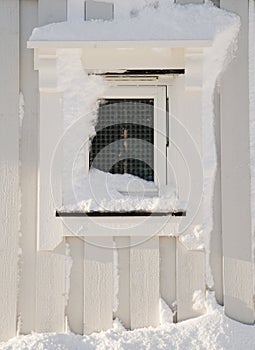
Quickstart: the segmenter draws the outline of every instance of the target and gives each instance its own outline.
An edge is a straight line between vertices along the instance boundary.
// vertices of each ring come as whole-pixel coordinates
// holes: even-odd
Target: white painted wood
[[[177,189],[177,198],[181,201],[187,204],[187,216],[179,219],[179,234],[191,229],[191,225],[201,225],[202,219],[202,207],[201,202],[203,195],[203,189],[204,183],[202,161],[201,162],[202,146],[202,138],[201,91],[185,90],[185,76],[179,76],[169,88],[170,106],[170,145],[167,152],[168,162],[172,167],[176,180],[174,183]]]
[[[152,48],[137,47],[135,51],[131,55],[127,54],[127,50],[119,50],[115,48],[109,49],[105,48],[90,49],[83,49],[83,63],[85,68],[89,70],[107,69],[109,71],[118,69],[123,70],[123,66],[126,69],[145,69],[145,67],[152,69],[159,69],[164,68],[169,69],[170,66],[173,69],[184,68],[183,51],[182,49],[175,48],[165,48],[159,51],[151,49]],[[102,61],[102,56],[104,58]]]
[[[73,40],[72,41],[68,40],[62,41],[43,40],[39,41],[35,40],[31,40],[27,43],[29,48],[95,48],[93,49],[100,48],[137,48],[145,47],[150,48],[178,48],[193,47],[191,48],[200,47],[210,47],[212,44],[212,38],[208,38],[207,40],[159,40],[155,41],[151,40],[143,41],[117,41],[119,40],[111,41],[85,41],[81,40],[77,41]]]
[[[113,313],[113,249],[112,251],[113,243],[112,237],[95,237],[85,241],[84,266],[84,294],[85,292],[84,301],[84,334],[91,334],[92,332],[106,330],[112,327]]]
[[[84,303],[84,242],[82,238],[67,238],[67,243],[69,244],[71,259],[72,257],[72,266],[70,278],[70,289],[66,311],[68,325],[71,331],[76,334],[83,334],[83,325]]]
[[[21,129],[21,144],[20,149],[21,171],[21,218],[21,234],[20,243],[22,251],[18,301],[18,314],[20,318],[20,333],[27,334],[35,329],[36,270],[36,246],[37,214],[37,177],[38,171],[37,167],[38,161],[38,126],[39,122],[38,111],[38,75],[33,68],[33,52],[27,48],[26,44],[33,28],[37,26],[37,1],[31,0],[20,0],[20,90],[23,94],[25,103],[24,112],[25,112]]]
[[[130,313],[130,237],[115,237],[115,241],[117,249],[118,259],[118,273],[119,277],[118,292],[117,299],[118,297],[118,310],[114,313],[114,317],[119,318],[124,326],[129,330],[131,326],[130,318],[131,320]]]
[[[66,236],[93,237],[96,231],[98,236],[130,236],[134,237],[139,235],[140,236],[150,237],[154,235],[163,236],[167,236],[177,234],[179,229],[179,223],[182,219],[182,217],[161,216],[119,217],[91,217],[86,216],[82,217],[57,217],[56,220],[61,224],[63,224],[63,235]]]
[[[41,91],[40,96],[40,160],[39,165],[40,169],[38,194],[39,208],[39,216],[38,249],[43,250],[52,250],[62,241],[62,222],[56,220],[55,215],[56,208],[62,205],[61,171],[62,167],[62,163],[61,144],[57,147],[61,136],[61,127],[63,122],[60,104],[60,93],[49,93]]]
[[[252,244],[251,211],[250,206],[251,200],[249,130],[249,121],[248,58],[248,1],[221,0],[221,8],[237,13],[241,18],[241,28],[238,41],[238,50],[235,54],[235,58],[225,72],[221,84],[221,117],[222,171],[222,212],[223,234],[224,278],[224,300],[225,312],[228,316],[245,323],[254,323],[253,289],[250,283],[253,279],[252,266]]]
[[[62,152],[63,146],[63,121],[61,99],[62,94],[58,90],[56,63],[56,55],[54,50],[46,50],[40,52],[38,64],[39,68],[40,111],[40,146],[39,165],[38,196],[39,223],[38,234],[38,249],[43,250],[52,250],[61,242],[63,234],[62,231],[62,223],[56,220],[55,215],[56,209],[62,205],[62,160],[63,156]]]
[[[16,335],[16,320],[17,280],[17,266],[18,244],[19,218],[19,121],[18,113],[19,109],[19,0],[2,0],[0,3],[0,30],[1,34],[0,41],[0,73],[1,77],[0,84],[0,176],[0,248],[1,252],[0,257],[1,276],[0,283],[0,340],[6,340]]]
[[[45,25],[50,23],[54,23],[64,21],[66,21],[67,15],[67,0],[38,0],[38,22],[40,26]]]
[[[35,330],[38,332],[65,332],[65,294],[66,290],[65,279],[65,247],[61,247],[62,252],[57,253],[53,252],[37,252],[37,273],[36,296],[36,325]]]
[[[213,203],[213,223],[214,221],[213,229],[211,234],[210,247],[210,264],[214,281],[213,289],[215,292],[216,299],[222,306],[223,302],[223,263],[222,240],[222,219],[221,215],[222,211],[221,202],[221,162],[220,127],[220,93],[218,88],[216,88],[215,95],[214,105],[215,119],[215,134],[216,144],[218,159],[218,163],[215,180],[214,196]]]
[[[185,86],[186,90],[191,90],[198,91],[202,89],[203,83],[203,49],[199,48],[187,48],[185,51]]]
[[[160,295],[163,300],[167,303],[170,308],[176,300],[176,239],[172,237],[159,237],[159,245],[160,267]]]
[[[224,309],[226,314],[230,317],[241,322],[249,324],[254,324],[254,301],[252,295],[251,290],[253,290],[253,262],[243,260],[229,257],[224,257],[224,273],[228,275],[224,275]]]
[[[131,239],[130,262],[130,301],[131,329],[132,329],[150,326],[159,326],[159,242],[157,237],[154,237],[146,241],[141,237],[132,238]]]
[[[105,20],[112,20],[114,15],[114,7],[113,3],[109,3],[101,1],[86,0],[85,3],[85,19],[88,20],[94,20],[98,19]]]
[[[84,10],[85,5],[85,1],[83,0],[67,0],[67,17],[68,21],[72,21],[79,20],[84,21],[85,9]]]
[[[177,293],[177,317],[178,321],[184,320],[201,315],[205,312],[205,309],[197,310],[193,309],[194,299],[193,301],[194,291],[201,291],[205,297],[205,257],[204,252],[200,251],[190,251],[185,248],[182,243],[177,240],[177,266],[176,264],[177,277],[176,281],[177,287],[176,289]]]

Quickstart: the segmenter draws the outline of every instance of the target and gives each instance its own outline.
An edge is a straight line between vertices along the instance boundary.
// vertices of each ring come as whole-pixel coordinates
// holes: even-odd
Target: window
[[[154,175],[154,99],[107,99],[101,101],[98,114],[98,122],[96,128],[97,135],[93,140],[90,155],[90,165],[100,170],[116,174],[130,174],[135,175],[148,181],[154,181]]]
[[[100,102],[98,113],[98,121],[96,127],[96,135],[92,141],[89,162],[91,167],[107,172],[115,174],[132,174],[148,181],[154,181],[157,186],[166,185],[166,93],[166,87],[148,86],[142,86],[138,87],[128,86],[117,86],[110,89],[108,93]]]

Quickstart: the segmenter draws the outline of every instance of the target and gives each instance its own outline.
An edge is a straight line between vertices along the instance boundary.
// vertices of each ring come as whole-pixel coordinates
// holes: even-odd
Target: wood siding
[[[0,43],[0,74],[1,78],[0,83],[0,176],[0,263],[1,270],[0,289],[0,340],[6,340],[16,335],[17,309],[16,310],[18,289],[17,283],[18,279],[17,266],[18,253],[20,201],[19,194],[19,0],[1,0],[0,5],[0,30],[1,34]]]

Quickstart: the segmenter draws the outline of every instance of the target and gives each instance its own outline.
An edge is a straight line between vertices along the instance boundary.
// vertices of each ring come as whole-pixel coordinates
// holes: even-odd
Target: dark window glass
[[[96,126],[96,135],[92,141],[90,153],[90,166],[106,172],[117,174],[132,174],[149,181],[154,181],[154,146],[154,103],[153,99],[108,99],[100,102],[98,114],[98,122]]]

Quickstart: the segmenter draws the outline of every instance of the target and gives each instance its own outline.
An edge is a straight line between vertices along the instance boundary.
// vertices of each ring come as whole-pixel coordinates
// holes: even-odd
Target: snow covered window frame
[[[169,130],[165,129],[169,126],[167,111],[167,86],[143,85],[117,85],[107,90],[103,97],[105,100],[118,99],[129,99],[130,101],[138,99],[151,99],[153,102],[153,130],[154,128],[153,137],[153,161],[152,165],[154,172],[154,182],[160,193],[160,187],[167,185],[167,178],[166,180],[167,172],[166,156],[167,136],[169,134]],[[134,122],[139,123],[139,119]]]
[[[107,235],[121,225],[125,227],[131,222],[140,223],[142,218],[98,218],[97,223],[89,218],[77,217],[56,218],[56,208],[60,208],[63,203],[62,169],[63,165],[63,154],[61,148],[57,144],[63,135],[63,125],[62,92],[58,84],[57,61],[57,48],[65,48],[80,47],[86,60],[83,60],[84,68],[89,73],[97,70],[112,71],[124,66],[127,69],[133,69],[134,61],[137,69],[162,69],[166,67],[173,69],[185,69],[185,74],[182,79],[184,90],[180,89],[180,93],[197,91],[200,95],[202,85],[203,57],[203,48],[211,44],[207,41],[195,41],[189,42],[185,41],[163,42],[161,50],[153,48],[161,45],[160,42],[138,43],[147,49],[141,49],[137,43],[125,42],[121,50],[116,49],[120,43],[110,42],[96,45],[96,56],[93,43],[57,42],[30,42],[27,46],[35,48],[35,69],[39,69],[40,111],[40,159],[38,208],[39,212],[38,237],[38,250],[52,250],[61,242],[64,236],[88,236],[96,233],[102,236]],[[162,136],[157,141],[157,149],[166,152],[166,85],[169,93],[172,89],[171,84],[172,78],[164,77],[155,81],[123,81],[108,81],[109,86],[113,86],[111,91],[102,94],[102,98],[113,96],[146,97],[152,96],[160,107],[157,113],[162,114],[159,120],[163,122],[155,127],[162,130]],[[162,221],[160,217],[153,216],[143,229],[132,229],[125,231],[125,235],[147,235],[153,227],[161,225]],[[177,232],[180,219],[173,219],[158,231],[159,235]],[[161,183],[166,184],[166,167],[165,162],[160,160],[161,156],[159,151],[155,166],[160,169]],[[135,53],[130,63],[127,53]],[[198,99],[196,108],[200,109],[200,99]],[[105,59],[100,61],[101,53]],[[125,94],[119,92],[126,89]],[[180,95],[177,100],[182,100]],[[130,46],[134,48],[130,52]],[[121,234],[115,230],[115,234]]]

